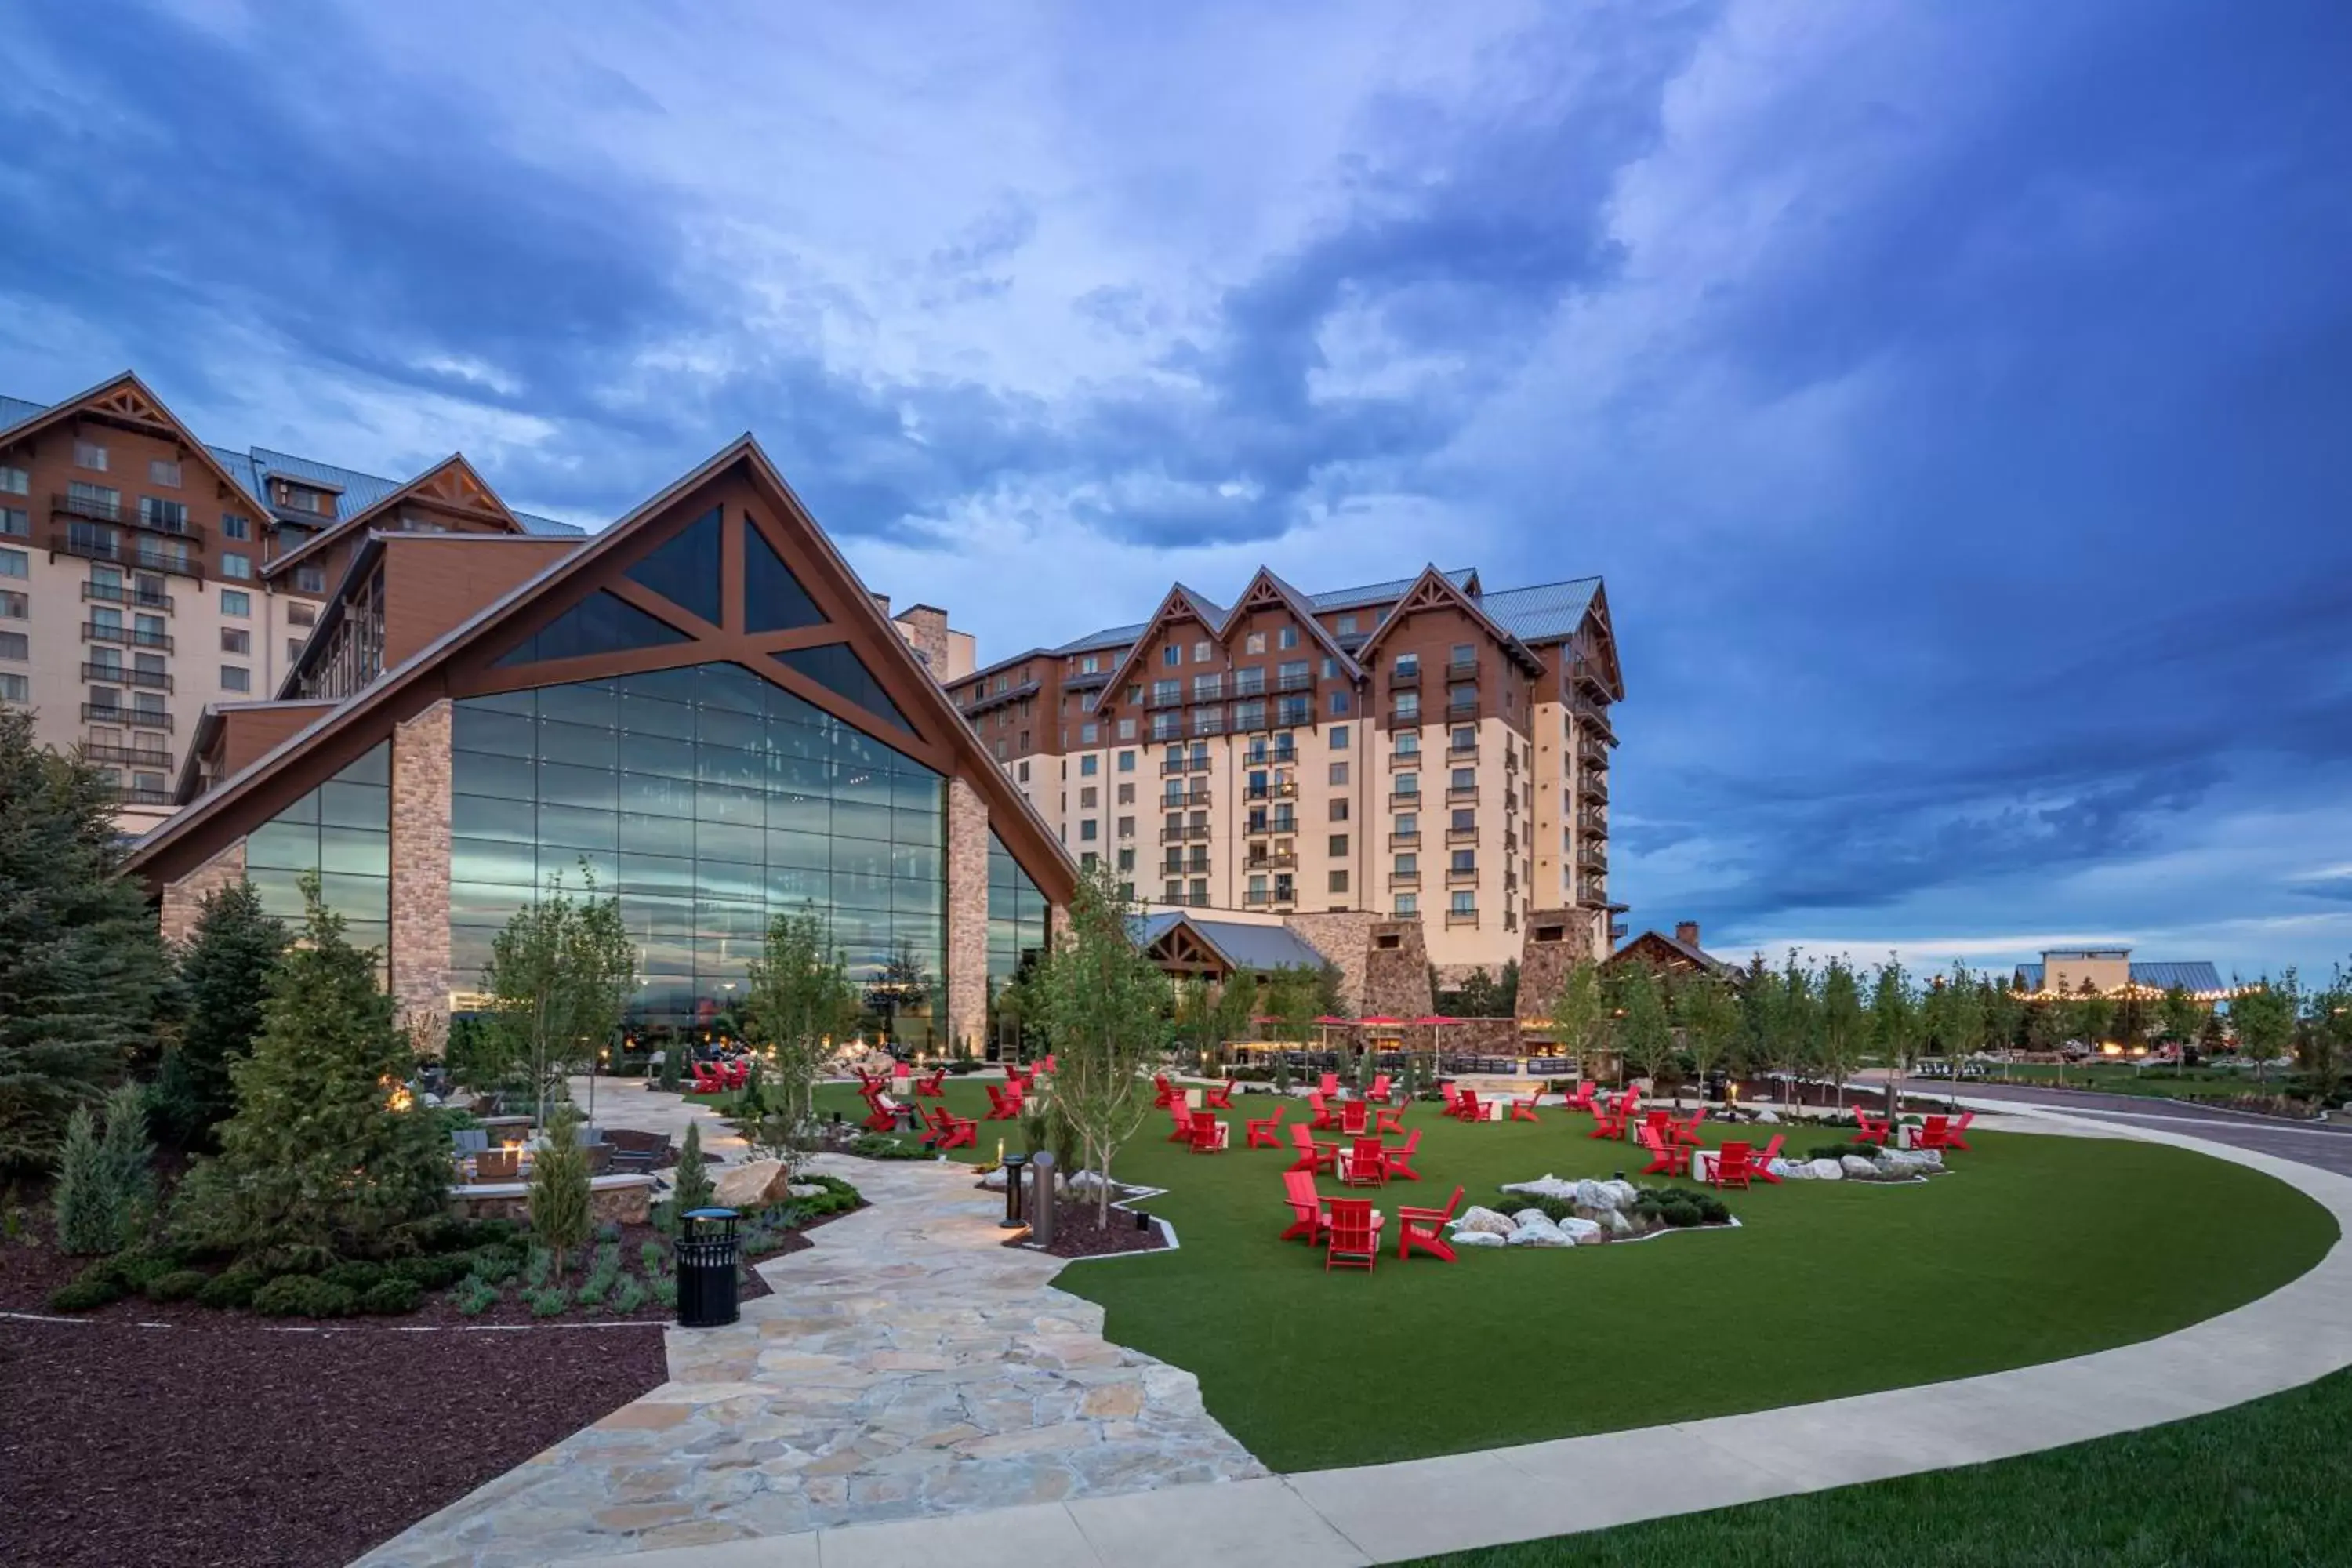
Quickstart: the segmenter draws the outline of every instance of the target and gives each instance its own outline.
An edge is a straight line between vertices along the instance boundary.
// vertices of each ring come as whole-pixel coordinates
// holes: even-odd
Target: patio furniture
[[[983,1120],[997,1121],[1016,1120],[1022,1115],[1024,1095],[1018,1086],[1002,1089],[992,1084],[984,1086],[990,1103],[990,1108]]]
[[[1164,1108],[1181,1098],[1166,1074],[1154,1075],[1155,1091],[1155,1108]]]
[[[1318,1090],[1324,1097],[1336,1097],[1339,1092],[1339,1085],[1337,1072],[1324,1072],[1319,1075]]]
[[[1458,1185],[1444,1209],[1401,1205],[1396,1213],[1400,1223],[1400,1260],[1407,1258],[1416,1248],[1444,1262],[1455,1262],[1455,1254],[1445,1237],[1443,1226],[1451,1219],[1465,1196],[1465,1189]]]
[[[1652,1155],[1651,1163],[1642,1170],[1642,1174],[1687,1175],[1690,1157],[1688,1148],[1669,1142],[1653,1126],[1645,1125],[1640,1129],[1640,1141]]]
[[[1692,1112],[1685,1122],[1669,1116],[1667,1120],[1671,1138],[1696,1147],[1702,1142],[1700,1129],[1705,1120],[1705,1109],[1701,1107]]]
[[[1313,1175],[1309,1173],[1292,1171],[1284,1174],[1285,1200],[1291,1208],[1293,1220],[1277,1239],[1286,1241],[1296,1237],[1315,1245],[1323,1241],[1328,1225],[1328,1206],[1317,1191]]]
[[[1452,1081],[1444,1081],[1438,1086],[1442,1100],[1442,1114],[1451,1117],[1459,1115],[1461,1091]]]
[[[1629,1121],[1629,1114],[1621,1110],[1612,1110],[1604,1107],[1595,1109],[1595,1125],[1588,1137],[1597,1140],[1606,1139],[1622,1140],[1626,1136]]]
[[[1189,1124],[1189,1148],[1195,1153],[1224,1152],[1228,1146],[1229,1125],[1202,1111],[1195,1111],[1191,1115]]]
[[[1955,1120],[1940,1115],[1933,1115],[1926,1118],[1917,1146],[1924,1149],[1948,1150],[1967,1152],[1971,1149],[1963,1135],[1967,1128],[1974,1120],[1975,1111],[1967,1111]]]
[[[1486,1113],[1475,1091],[1461,1090],[1458,1094],[1453,1113],[1459,1119],[1466,1122],[1474,1122],[1484,1119]]]
[[[1391,1091],[1391,1075],[1385,1073],[1376,1074],[1367,1096],[1374,1101],[1385,1101],[1390,1098]]]
[[[1402,1133],[1404,1130],[1402,1122],[1403,1107],[1381,1104],[1373,1106],[1371,1131],[1375,1134]]]
[[[750,1065],[747,1060],[738,1060],[725,1065],[723,1071],[725,1086],[729,1091],[741,1090],[748,1082]]]
[[[1412,1162],[1416,1156],[1422,1131],[1417,1128],[1410,1132],[1402,1145],[1382,1148],[1382,1155],[1387,1175],[1419,1182],[1423,1177],[1412,1167]]]
[[[721,1072],[700,1062],[689,1064],[694,1086],[693,1092],[699,1094],[717,1094],[725,1092],[727,1086],[724,1076]]]
[[[1535,1121],[1538,1120],[1537,1110],[1541,1089],[1539,1084],[1535,1091],[1524,1097],[1513,1097],[1509,1102],[1509,1115],[1511,1120]]]
[[[945,1099],[944,1079],[947,1075],[945,1068],[940,1068],[927,1075],[914,1079],[912,1091],[917,1098]]]
[[[1753,1179],[1777,1185],[1782,1184],[1782,1178],[1769,1170],[1772,1162],[1779,1158],[1786,1135],[1776,1133],[1760,1152],[1751,1155],[1749,1162],[1749,1174]]]
[[[1328,1223],[1326,1271],[1336,1266],[1373,1269],[1379,1251],[1381,1217],[1373,1210],[1370,1199],[1337,1198],[1329,1199],[1329,1219]]]
[[[1167,1107],[1171,1118],[1171,1131],[1167,1141],[1177,1142],[1190,1142],[1191,1125],[1194,1113],[1191,1107],[1180,1098]]]
[[[1289,1125],[1293,1146],[1298,1157],[1287,1170],[1313,1174],[1335,1171],[1339,1144],[1314,1140],[1309,1124],[1293,1123]]]
[[[1211,1109],[1234,1110],[1233,1097],[1238,1087],[1238,1079],[1228,1079],[1222,1088],[1211,1087],[1204,1091],[1203,1104]]]
[[[1360,1137],[1338,1157],[1338,1173],[1343,1184],[1351,1186],[1386,1184],[1388,1171],[1385,1153],[1379,1140],[1371,1137]]]
[[[1039,1066],[1046,1076],[1051,1077],[1055,1071],[1056,1054],[1049,1053],[1040,1059]]]
[[[1705,1162],[1705,1175],[1708,1184],[1720,1189],[1736,1187],[1745,1191],[1750,1186],[1751,1168],[1751,1145],[1744,1142],[1727,1142],[1716,1152],[1712,1160]]]
[[[1350,1137],[1364,1135],[1370,1129],[1369,1108],[1366,1102],[1360,1100],[1344,1101],[1339,1108],[1339,1131]]]
[[[1866,1143],[1884,1145],[1889,1138],[1893,1126],[1892,1118],[1874,1118],[1869,1112],[1857,1109],[1855,1114],[1857,1124],[1856,1141]]]
[[[929,1129],[920,1142],[936,1151],[944,1151],[963,1146],[977,1147],[978,1119],[955,1116],[942,1105],[928,1110]]]
[[[1598,1085],[1596,1080],[1586,1079],[1580,1082],[1575,1092],[1568,1098],[1565,1103],[1568,1108],[1587,1112],[1598,1112],[1595,1100]]]
[[[1327,1100],[1326,1090],[1317,1089],[1309,1092],[1308,1099],[1313,1114],[1309,1126],[1318,1131],[1333,1129],[1337,1124],[1337,1119],[1333,1110]]]
[[[1245,1121],[1245,1148],[1253,1149],[1264,1147],[1278,1148],[1282,1146],[1281,1125],[1287,1108],[1285,1104],[1277,1103],[1269,1116],[1247,1118]]]
[[[869,1131],[879,1133],[892,1132],[898,1127],[900,1106],[881,1089],[867,1089],[865,1094],[868,1112],[862,1124]]]

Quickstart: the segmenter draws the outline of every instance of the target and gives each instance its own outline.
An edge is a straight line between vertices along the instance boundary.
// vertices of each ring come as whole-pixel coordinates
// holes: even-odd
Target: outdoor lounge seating
[[[1486,1119],[1486,1111],[1475,1092],[1465,1089],[1458,1092],[1452,1113],[1465,1122],[1474,1122]]]
[[[1606,1108],[1597,1108],[1595,1111],[1595,1124],[1589,1136],[1596,1140],[1622,1140],[1626,1136],[1629,1121],[1629,1113],[1622,1110],[1612,1110]]]
[[[1309,1126],[1318,1131],[1328,1130],[1337,1126],[1337,1119],[1333,1108],[1328,1103],[1325,1090],[1318,1089],[1309,1092],[1308,1099],[1313,1114]]]
[[[1892,1118],[1874,1118],[1869,1112],[1857,1109],[1855,1112],[1857,1126],[1856,1142],[1883,1145],[1888,1141],[1893,1126]]]
[[[1229,1078],[1222,1087],[1212,1086],[1203,1090],[1203,1103],[1206,1107],[1223,1110],[1234,1110],[1233,1098],[1238,1088],[1238,1080]]]
[[[901,1106],[885,1092],[877,1089],[869,1089],[864,1091],[868,1111],[862,1123],[870,1132],[886,1133],[896,1131],[899,1123]]]
[[[1189,1142],[1191,1138],[1191,1123],[1194,1113],[1186,1102],[1180,1099],[1167,1106],[1171,1119],[1171,1131],[1167,1141],[1172,1142]]]
[[[1420,1173],[1412,1167],[1412,1161],[1416,1157],[1422,1131],[1417,1128],[1409,1132],[1402,1145],[1391,1147],[1384,1146],[1382,1152],[1388,1175],[1416,1181],[1422,1180]]]
[[[1372,1121],[1371,1131],[1376,1135],[1403,1132],[1403,1107],[1377,1103],[1371,1110]]]
[[[1339,1108],[1339,1131],[1350,1137],[1365,1135],[1370,1130],[1369,1108],[1366,1102],[1360,1100],[1344,1101]]]
[[[725,1092],[727,1086],[724,1074],[716,1068],[702,1063],[697,1062],[690,1064],[694,1092],[699,1094],[717,1094]]]
[[[977,1147],[978,1119],[954,1116],[943,1106],[931,1108],[927,1113],[928,1129],[920,1142],[936,1151],[943,1151],[964,1146]]]
[[[1704,1163],[1704,1171],[1707,1184],[1721,1189],[1736,1187],[1744,1191],[1750,1186],[1752,1145],[1744,1142],[1726,1142],[1715,1154],[1714,1158]]]
[[[1926,1118],[1918,1142],[1918,1148],[1968,1152],[1970,1148],[1963,1134],[1975,1117],[1975,1111],[1968,1111],[1954,1120],[1941,1115],[1932,1115]]]
[[[1688,1173],[1690,1156],[1687,1148],[1669,1142],[1654,1127],[1645,1124],[1640,1131],[1640,1141],[1652,1156],[1651,1162],[1642,1171],[1643,1174],[1685,1175]]]
[[[943,1067],[913,1080],[912,1092],[918,1098],[945,1099],[944,1080],[947,1075]]]
[[[1585,1079],[1580,1082],[1574,1093],[1568,1098],[1565,1103],[1567,1108],[1588,1112],[1597,1112],[1595,1099],[1598,1088],[1597,1080]]]
[[[1189,1147],[1194,1153],[1219,1152],[1225,1151],[1228,1145],[1230,1129],[1228,1124],[1202,1111],[1193,1111],[1189,1120]]]
[[[1338,1143],[1318,1142],[1315,1139],[1308,1124],[1290,1123],[1290,1134],[1298,1157],[1286,1170],[1311,1173],[1336,1173]]]
[[[1509,1102],[1509,1115],[1511,1120],[1517,1121],[1535,1121],[1538,1120],[1537,1112],[1541,1088],[1539,1084],[1535,1090],[1523,1097],[1513,1097]]]
[[[1392,1082],[1391,1074],[1381,1073],[1376,1075],[1368,1092],[1368,1098],[1375,1101],[1385,1101],[1391,1098]]]
[[[1415,1248],[1445,1262],[1454,1262],[1456,1255],[1444,1236],[1444,1226],[1450,1221],[1465,1196],[1465,1189],[1458,1185],[1444,1210],[1401,1205],[1397,1212],[1400,1242],[1399,1259],[1408,1258]]]
[[[1331,1198],[1326,1242],[1326,1270],[1335,1267],[1360,1268],[1370,1272],[1377,1262],[1382,1218],[1373,1212],[1370,1199]]]
[[[1337,1096],[1340,1091],[1337,1072],[1324,1072],[1319,1075],[1318,1092],[1328,1098]]]
[[[1749,1174],[1755,1180],[1776,1185],[1782,1184],[1782,1178],[1769,1170],[1772,1162],[1780,1157],[1786,1136],[1776,1132],[1761,1151],[1751,1156],[1749,1163]]]
[[[1005,1121],[1017,1120],[1022,1113],[1024,1095],[1017,1085],[1004,1089],[990,1084],[984,1086],[990,1103],[990,1109],[983,1119],[991,1121]]]
[[[1695,1147],[1703,1142],[1701,1131],[1705,1120],[1705,1110],[1702,1107],[1692,1111],[1686,1120],[1678,1120],[1671,1116],[1666,1119],[1672,1139]]]
[[[1359,1137],[1338,1158],[1338,1173],[1344,1184],[1350,1186],[1366,1185],[1386,1185],[1388,1170],[1385,1152],[1377,1138]]]
[[[1303,1239],[1313,1245],[1322,1243],[1328,1222],[1328,1206],[1317,1191],[1313,1174],[1292,1170],[1284,1173],[1286,1201],[1292,1211],[1292,1223],[1280,1234],[1279,1240]]]
[[[1155,1108],[1164,1108],[1183,1098],[1165,1074],[1159,1074],[1154,1076],[1155,1092]]]
[[[1245,1148],[1252,1149],[1265,1147],[1278,1148],[1282,1147],[1281,1123],[1287,1106],[1277,1102],[1271,1115],[1260,1118],[1250,1118],[1245,1121]]]

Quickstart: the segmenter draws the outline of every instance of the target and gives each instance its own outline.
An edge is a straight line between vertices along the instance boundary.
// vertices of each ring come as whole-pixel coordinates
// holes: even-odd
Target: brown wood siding
[[[224,710],[220,713],[221,730],[213,769],[214,779],[225,779],[254,763],[331,710],[334,703],[321,701]]]
[[[1376,648],[1374,723],[1381,730],[1391,728],[1392,690],[1415,689],[1392,687],[1389,678],[1399,654],[1415,653],[1420,661],[1421,725],[1444,725],[1446,721],[1448,671],[1454,646],[1468,643],[1475,651],[1481,718],[1500,718],[1524,737],[1531,732],[1533,690],[1526,673],[1506,653],[1503,645],[1479,621],[1455,605],[1410,610],[1381,638]]]

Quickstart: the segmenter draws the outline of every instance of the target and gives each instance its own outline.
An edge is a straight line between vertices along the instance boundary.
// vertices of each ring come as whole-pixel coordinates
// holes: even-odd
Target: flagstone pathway
[[[359,1568],[502,1568],[1259,1477],[1267,1473],[1203,1408],[1193,1374],[1104,1340],[1101,1308],[1050,1287],[1061,1261],[1000,1247],[1003,1198],[976,1191],[968,1167],[832,1160],[817,1163],[856,1184],[872,1206],[813,1232],[814,1247],[758,1266],[774,1294],[745,1304],[739,1324],[717,1331],[667,1331],[670,1381],[362,1557]],[[1090,1268],[1151,1267],[1147,1258],[1086,1263]]]

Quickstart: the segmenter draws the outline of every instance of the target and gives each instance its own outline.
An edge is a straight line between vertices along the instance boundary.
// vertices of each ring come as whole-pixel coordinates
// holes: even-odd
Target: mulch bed
[[[1133,1214],[1113,1208],[1108,1228],[1097,1227],[1097,1205],[1093,1199],[1065,1196],[1057,1199],[1053,1242],[1049,1247],[1035,1247],[1031,1233],[1023,1233],[1003,1244],[1008,1247],[1019,1247],[1061,1258],[1087,1258],[1164,1249],[1161,1234],[1156,1224],[1138,1230]]]

